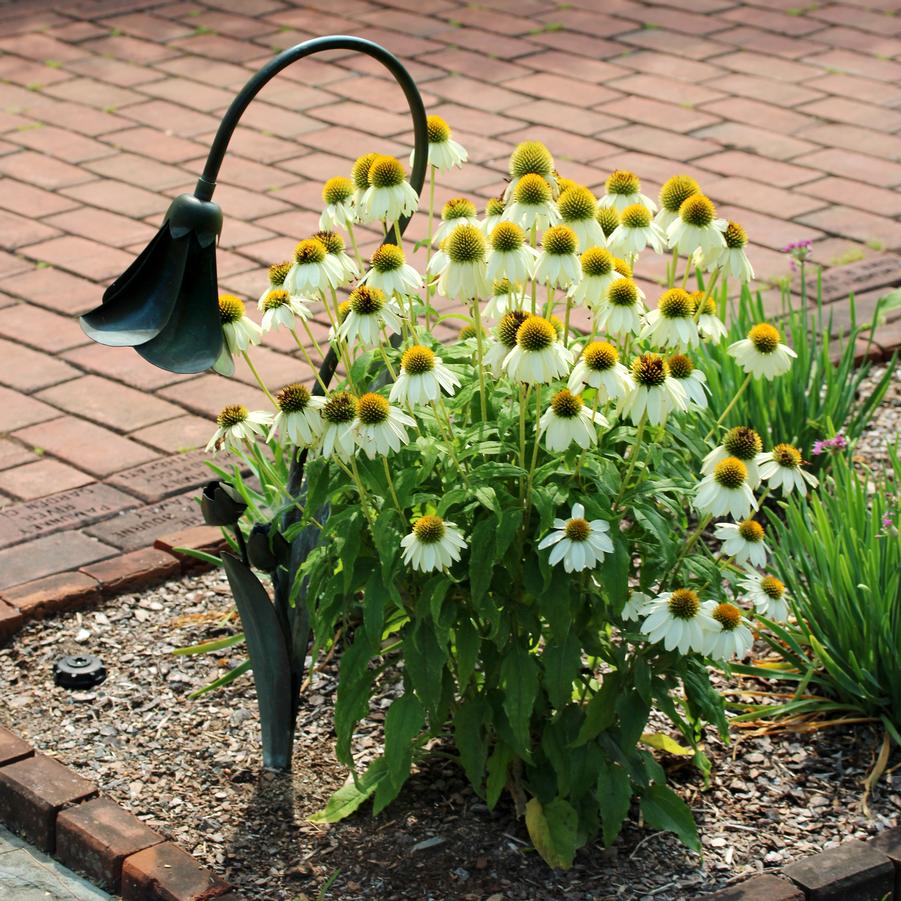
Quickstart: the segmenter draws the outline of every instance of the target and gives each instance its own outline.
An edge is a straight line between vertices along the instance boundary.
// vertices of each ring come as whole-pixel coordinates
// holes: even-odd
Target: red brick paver
[[[445,116],[470,152],[470,167],[439,184],[439,199],[463,193],[480,204],[501,189],[510,148],[529,135],[548,142],[563,173],[597,188],[616,165],[636,168],[649,194],[677,170],[697,176],[723,213],[747,225],[758,275],[771,281],[789,274],[782,245],[809,236],[839,324],[847,320],[843,302],[852,287],[868,303],[901,279],[901,20],[890,2],[850,0],[793,6],[766,0],[635,0],[606,7],[595,0],[493,0],[473,5],[464,0],[341,0],[171,3],[166,0],[22,0],[0,7],[0,599],[0,634],[18,619],[15,603],[44,610],[49,576],[75,571],[98,591],[141,584],[151,568],[176,572],[167,536],[206,543],[189,492],[209,476],[186,451],[204,445],[214,413],[228,400],[262,406],[263,399],[246,367],[231,382],[212,375],[184,377],[155,370],[129,350],[93,346],[71,320],[88,309],[154,232],[171,198],[192,187],[222,112],[248,76],[278,48],[320,33],[353,33],[382,42],[408,65],[431,109]],[[226,214],[218,266],[222,289],[254,299],[263,286],[263,264],[288,255],[295,240],[316,226],[320,184],[370,148],[407,156],[411,137],[402,94],[376,63],[355,55],[334,54],[302,61],[267,87],[234,136],[216,196]],[[255,358],[273,387],[304,373],[291,344],[276,337]],[[899,318],[892,318],[877,334],[878,352],[901,343]],[[73,581],[60,578],[62,596],[72,601]]]

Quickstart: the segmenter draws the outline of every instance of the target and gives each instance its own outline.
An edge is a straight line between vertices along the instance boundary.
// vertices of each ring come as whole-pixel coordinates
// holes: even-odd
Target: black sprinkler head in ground
[[[53,666],[54,680],[57,685],[69,689],[83,689],[93,687],[103,682],[107,674],[105,667],[99,657],[79,654],[66,656],[56,660]]]

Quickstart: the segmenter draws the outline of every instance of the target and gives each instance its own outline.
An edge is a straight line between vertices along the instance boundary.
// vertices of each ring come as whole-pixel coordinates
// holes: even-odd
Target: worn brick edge
[[[220,529],[208,526],[196,526],[157,538],[153,545],[83,566],[77,570],[55,574],[0,590],[0,643],[10,638],[28,622],[55,613],[92,607],[120,594],[142,590],[190,572],[195,573],[210,569],[210,565],[192,556],[176,552],[176,547],[212,553],[220,553],[227,545]]]
[[[0,725],[0,791],[15,801],[17,823],[0,815],[0,823],[33,844],[41,845],[40,837],[32,834],[21,822],[43,815],[36,805],[41,801],[52,809],[52,828],[54,856],[105,890],[122,896],[125,901],[160,901],[167,899],[186,901],[249,901],[228,883],[200,864],[188,852],[153,830],[120,805],[99,793],[96,787],[54,758],[37,753],[31,744]],[[45,788],[46,798],[40,795],[40,784],[29,786],[30,791],[16,792],[15,767],[29,761],[52,765],[55,770],[64,769],[67,777],[87,787],[79,801],[60,805],[52,797],[52,788]],[[100,802],[116,821],[97,824],[93,833],[86,834],[84,824],[73,830],[73,821],[82,812],[82,818],[91,821],[88,805],[94,808]],[[127,841],[123,830],[138,829],[146,836],[133,851],[122,854],[109,842]],[[99,870],[116,874],[105,881],[97,875]],[[79,866],[79,861],[91,859],[94,870]],[[35,799],[27,796],[37,792]]]

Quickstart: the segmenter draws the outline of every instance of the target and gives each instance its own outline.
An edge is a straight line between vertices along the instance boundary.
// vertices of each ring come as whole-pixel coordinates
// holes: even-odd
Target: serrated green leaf
[[[504,655],[500,670],[500,681],[504,691],[502,705],[520,752],[528,754],[531,743],[531,717],[538,690],[538,669],[535,658],[521,645],[516,645]]]
[[[408,692],[392,702],[385,717],[385,758],[387,762],[389,779],[394,783],[401,786],[409,773],[413,749],[413,741],[423,728],[425,715],[422,705],[413,693]]]
[[[545,647],[540,659],[544,669],[544,686],[552,705],[560,709],[572,699],[572,685],[578,674],[581,663],[581,649],[575,634],[569,633],[562,639],[549,642]]]
[[[687,847],[699,852],[701,847],[693,814],[683,800],[668,786],[656,784],[644,791],[640,801],[642,814],[647,824],[653,828],[674,832]]]
[[[525,819],[530,838],[542,859],[552,868],[565,870],[570,868],[579,844],[578,815],[575,809],[564,799],[558,797],[543,806],[537,798],[531,798],[526,806]]]
[[[333,823],[340,821],[354,812],[375,792],[379,785],[388,776],[387,763],[383,757],[379,757],[371,763],[367,770],[356,782],[350,780],[330,797],[325,808],[310,817],[309,822],[318,824]]]
[[[627,771],[618,764],[602,760],[597,783],[597,795],[602,825],[602,836],[605,847],[609,847],[618,836],[630,808],[632,793],[632,785]]]
[[[474,697],[464,702],[459,708],[454,718],[454,735],[462,766],[470,782],[477,791],[481,791],[481,787],[484,776],[488,752],[487,740],[483,727],[490,715],[490,707],[482,697]]]

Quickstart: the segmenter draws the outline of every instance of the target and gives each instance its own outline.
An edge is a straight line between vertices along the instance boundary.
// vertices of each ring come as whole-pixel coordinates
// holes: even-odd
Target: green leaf
[[[481,638],[476,627],[468,617],[464,617],[455,626],[454,643],[457,665],[458,691],[462,693],[466,688],[475,670],[481,643]]]
[[[538,689],[538,669],[535,659],[523,645],[514,645],[504,656],[500,670],[500,681],[504,690],[503,707],[520,752],[528,754],[531,743],[531,716]]]
[[[581,657],[579,641],[573,633],[569,633],[564,639],[547,643],[541,657],[544,670],[544,686],[552,705],[560,709],[572,699],[572,685],[578,674],[581,663]]]
[[[493,810],[507,782],[509,765],[514,760],[514,752],[502,742],[498,742],[487,762],[488,778],[486,788],[486,805]]]
[[[363,601],[363,619],[365,632],[370,643],[374,645],[380,641],[385,619],[386,604],[388,597],[379,572],[374,571],[367,582],[364,590]]]
[[[402,783],[408,774],[412,757],[412,742],[423,728],[425,713],[421,703],[411,691],[392,702],[385,719],[385,756],[388,766],[388,774],[392,781]]]
[[[475,697],[463,703],[459,708],[454,718],[454,736],[456,745],[460,755],[460,762],[473,787],[480,792],[485,770],[488,748],[483,726],[490,715],[490,708],[483,697]]]
[[[474,527],[470,541],[470,591],[472,602],[475,606],[479,605],[487,592],[491,579],[495,557],[495,539],[496,521],[493,517],[480,520]]]
[[[339,668],[339,678],[334,717],[334,723],[336,734],[336,757],[348,766],[354,766],[350,748],[353,731],[357,722],[367,714],[374,675],[368,664],[373,652],[373,646],[359,629],[355,641],[342,653]]]
[[[585,719],[573,747],[578,747],[597,737],[600,733],[608,729],[614,723],[616,716],[616,697],[620,680],[615,674],[607,674],[599,691],[594,694],[588,704],[585,711]]]
[[[580,841],[578,827],[578,813],[565,799],[556,798],[544,806],[537,798],[531,798],[527,804],[525,818],[529,835],[536,849],[544,861],[554,869],[570,869]]]
[[[646,822],[650,827],[675,833],[685,845],[700,853],[701,847],[693,814],[683,800],[668,786],[655,784],[644,792],[640,800],[642,814]]]
[[[612,528],[610,534],[614,549],[613,553],[606,555],[599,568],[602,585],[607,595],[617,612],[621,611],[629,596],[629,585],[628,581],[631,563],[630,555],[626,544],[618,538],[618,529]]]
[[[618,836],[630,808],[632,793],[631,781],[626,770],[617,764],[603,760],[597,782],[597,795],[601,815],[603,840],[605,847],[609,847]]]
[[[670,737],[662,733],[643,733],[640,738],[641,743],[660,751],[678,756],[694,756],[694,750],[681,745]]]
[[[205,686],[190,693],[187,697],[192,700],[197,698],[209,692],[230,684],[246,672],[251,669],[251,660],[245,660],[232,669],[227,673]]]
[[[203,654],[225,649],[232,647],[244,641],[244,635],[242,631],[233,635],[218,639],[212,640],[196,645],[176,649],[172,651],[173,655],[184,656]]]
[[[368,769],[356,782],[350,780],[331,796],[324,809],[311,816],[309,822],[318,824],[335,823],[345,818],[357,810],[365,800],[375,792],[379,785],[388,776],[387,763],[383,757],[379,757],[371,763]]]
[[[406,671],[409,675],[415,690],[430,712],[436,712],[441,702],[444,664],[447,658],[447,647],[439,644],[432,624],[429,618],[423,616],[416,625],[415,630],[408,632],[403,644],[403,654]]]

